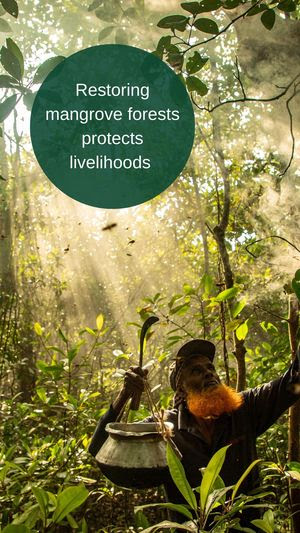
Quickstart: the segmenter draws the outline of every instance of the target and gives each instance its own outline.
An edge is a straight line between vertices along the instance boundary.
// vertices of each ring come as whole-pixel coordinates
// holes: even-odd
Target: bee
[[[102,228],[102,232],[103,231],[111,230],[117,226],[117,223],[112,223],[110,224],[109,224],[106,226]]]

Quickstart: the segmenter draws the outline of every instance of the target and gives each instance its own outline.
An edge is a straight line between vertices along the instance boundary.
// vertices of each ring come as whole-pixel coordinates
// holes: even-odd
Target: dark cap
[[[183,359],[188,358],[195,355],[202,355],[208,357],[212,362],[215,354],[215,346],[212,342],[202,339],[195,339],[184,344],[179,350],[177,354],[176,359]]]

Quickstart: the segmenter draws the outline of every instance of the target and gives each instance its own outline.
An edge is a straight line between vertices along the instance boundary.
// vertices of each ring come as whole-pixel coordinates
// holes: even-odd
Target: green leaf
[[[96,9],[100,6],[102,0],[95,0],[89,5],[88,10],[88,11],[92,11]]]
[[[0,75],[0,88],[16,88],[16,85],[18,85],[18,81],[12,77],[7,75]]]
[[[300,281],[300,269],[298,269],[295,273],[294,278],[298,281]]]
[[[46,522],[46,520],[48,512],[48,506],[49,498],[47,492],[42,489],[43,488],[32,486],[32,491],[38,503],[44,523]]]
[[[298,299],[300,302],[300,269],[298,269],[295,274],[291,284],[292,286],[292,288]]]
[[[128,36],[126,31],[121,28],[119,28],[116,32],[115,39],[115,43],[118,44],[127,44],[128,42]]]
[[[60,327],[58,330],[58,334],[65,344],[68,344],[68,340],[62,331]]]
[[[161,28],[172,29],[178,29],[182,28],[182,25],[186,25],[188,21],[188,17],[181,15],[173,15],[165,17],[158,22],[157,26]]]
[[[263,25],[264,25],[266,29],[271,30],[273,27],[275,22],[276,16],[275,11],[272,9],[267,9],[269,10],[265,11],[264,12],[261,16],[261,21]]]
[[[82,485],[80,485],[67,488],[57,496],[57,505],[55,511],[53,515],[53,522],[58,523],[62,521],[66,516],[77,508],[88,498],[89,494],[88,490]]]
[[[108,26],[100,31],[98,35],[98,42],[100,42],[109,36],[115,28],[115,26]]]
[[[0,128],[0,138],[4,137],[3,136],[3,131],[1,127]],[[6,179],[2,177],[4,176],[0,175],[0,179],[4,181],[6,181]]]
[[[205,509],[208,496],[213,490],[216,479],[220,472],[224,462],[227,450],[230,445],[228,445],[218,450],[213,456],[205,469],[200,487],[200,504],[202,511]]]
[[[130,7],[126,9],[123,14],[123,17],[128,17],[133,18],[137,16],[137,11],[134,7]]]
[[[9,115],[14,108],[16,104],[17,100],[17,95],[13,95],[9,97],[4,101],[5,102],[0,103],[0,123],[4,121]]]
[[[193,55],[188,58],[186,65],[186,69],[189,75],[197,72],[198,71],[203,68],[203,67],[207,62],[209,58],[207,57],[201,57],[201,55],[196,50]]]
[[[162,529],[165,529],[176,528],[171,530],[182,530],[187,531],[193,533],[195,533],[195,527],[193,526],[190,527],[187,523],[184,524],[180,524],[176,522],[172,522],[168,520],[164,520],[164,521],[149,527],[149,528],[143,530],[143,533],[151,533],[158,532]]]
[[[47,399],[46,392],[45,388],[44,388],[41,387],[36,389],[36,392],[38,396],[41,400],[43,403],[47,403]]]
[[[248,475],[253,468],[261,461],[260,459],[256,459],[249,465],[237,482],[234,486],[231,498],[232,502],[233,502],[238,491],[241,485],[244,480]]]
[[[246,16],[249,17],[253,16],[262,12],[269,8],[268,7],[266,4],[255,5],[252,9],[251,8],[248,12]]]
[[[170,46],[171,42],[171,36],[167,35],[169,36],[165,36],[161,37],[157,45],[156,50],[158,57],[160,57],[162,59],[164,51]]]
[[[198,95],[202,96],[206,95],[208,91],[208,87],[198,78],[194,76],[189,76],[186,80],[186,84],[189,91],[191,92],[195,91]]]
[[[183,286],[184,293],[188,295],[195,294],[195,290],[188,284],[185,283]]]
[[[37,322],[34,325],[34,330],[35,332],[38,336],[42,336],[43,332],[41,325]]]
[[[291,461],[286,464],[286,468],[287,466],[288,470],[291,470],[296,471],[300,473],[300,462],[295,461]]]
[[[20,81],[22,77],[22,72],[21,67],[19,61],[11,50],[3,46],[2,45],[1,52],[1,63],[6,71],[14,78],[15,78]]]
[[[12,32],[12,29],[8,23],[5,19],[0,18],[0,32],[5,33]]]
[[[139,506],[135,508],[135,513],[136,513],[146,508],[159,507],[166,508],[180,513],[189,519],[192,519],[193,517],[192,513],[189,510],[185,505],[181,504],[175,504],[168,502],[166,503],[161,503],[147,504]]]
[[[37,92],[33,92],[29,91],[23,96],[23,102],[26,107],[30,112],[31,110],[33,105]]]
[[[2,530],[2,533],[31,533],[31,531],[26,525],[22,524],[21,525],[9,524]]]
[[[114,4],[114,6],[111,2],[111,4],[106,4],[105,8],[104,10],[104,6],[94,12],[97,18],[106,22],[115,22],[117,18],[119,15],[120,11],[119,7]],[[108,7],[109,5],[109,9],[107,9]]]
[[[103,314],[99,314],[96,319],[96,323],[98,331],[101,331],[102,328],[104,323],[104,318]]]
[[[203,12],[209,12],[214,11],[218,9],[222,6],[222,2],[219,0],[202,0],[200,3],[200,9],[201,9],[200,13]]]
[[[225,484],[221,477],[218,475],[214,484],[213,489],[217,496],[218,502],[222,504],[225,504],[226,500],[226,494],[228,490],[232,490],[232,486],[229,486],[225,487]]]
[[[271,353],[272,351],[272,347],[269,343],[265,342],[262,342],[262,346],[267,352]]]
[[[168,63],[174,68],[178,68],[181,69],[184,60],[183,55],[179,52],[170,52],[169,54],[168,52],[167,59]]]
[[[207,499],[205,510],[205,513],[207,516],[211,509],[221,504],[225,504],[226,498],[226,493],[233,488],[230,486],[225,487],[224,480],[218,475],[213,485],[212,490]],[[200,493],[201,487],[197,487],[195,490]],[[201,471],[205,472],[205,467]]]
[[[245,299],[244,299],[234,304],[234,305],[232,309],[232,317],[235,318],[237,317],[239,313],[243,310],[247,302]]]
[[[48,59],[39,66],[34,76],[33,80],[33,84],[39,84],[43,82],[44,80],[53,69],[62,62],[65,58],[64,56],[55,56]]]
[[[87,523],[84,517],[83,516],[81,523],[81,533],[88,533],[88,528]]]
[[[189,304],[185,303],[184,303],[170,310],[170,315],[177,314],[178,316],[182,316],[185,315],[189,308],[190,307]]]
[[[17,45],[11,38],[7,38],[6,40],[6,44],[7,48],[16,58],[20,66],[21,75],[21,79],[23,77],[24,73],[24,60],[23,55],[21,51]]]
[[[259,528],[266,533],[273,533],[274,531],[274,517],[273,513],[270,509],[264,513],[263,518],[263,519],[252,520],[251,523]]]
[[[0,482],[3,484],[7,476],[8,471],[12,468],[11,467],[10,464],[6,463],[0,470]]]
[[[232,287],[228,289],[226,289],[218,294],[214,299],[215,301],[220,302],[226,301],[235,297],[239,290],[237,287]]]
[[[194,15],[198,14],[200,11],[199,12],[200,7],[200,3],[198,2],[183,2],[185,3],[181,3],[181,7],[185,10]]]
[[[247,326],[248,319],[240,325],[236,330],[236,336],[238,340],[244,340],[246,337],[248,333],[248,324]]]
[[[296,10],[296,2],[292,0],[284,0],[278,4],[277,7],[278,9],[283,11],[286,12],[291,12]]]
[[[135,510],[134,522],[136,527],[138,531],[142,531],[150,526],[149,522],[147,518],[143,512],[141,510],[137,511]]]
[[[200,284],[203,287],[204,291],[204,296],[206,297],[210,295],[214,287],[214,282],[212,276],[206,273],[202,276]]]
[[[168,303],[168,307],[171,309],[173,306],[176,300],[180,299],[181,297],[182,299],[182,294],[175,294]]]
[[[67,353],[67,357],[70,364],[74,359],[78,353],[79,349],[79,347],[78,346],[74,346],[76,347],[72,347]]]
[[[49,495],[49,500],[54,507],[56,507],[57,503],[57,499],[56,495],[49,491],[47,491],[48,497]]]
[[[263,518],[263,519],[267,521],[271,527],[273,532],[274,530],[274,515],[271,509],[269,509],[264,513]]]
[[[85,330],[91,335],[96,336],[96,332],[92,329],[88,327],[86,327]]]
[[[181,7],[194,15],[199,14],[205,12],[209,12],[214,11],[218,9],[222,6],[222,2],[219,0],[203,0],[200,2],[185,2],[181,4]]]
[[[60,376],[63,370],[63,364],[54,364],[48,365],[43,361],[40,360],[36,362],[38,368],[43,372],[48,373],[53,373],[55,377],[56,377]]]
[[[213,488],[212,492],[210,492],[209,496],[208,496],[205,508],[205,515],[208,515],[213,508],[217,507],[221,504],[224,504],[226,500],[226,496],[227,492],[232,488],[230,487],[222,487],[224,488],[217,489]]]
[[[78,529],[78,525],[74,518],[73,519],[72,515],[68,514],[67,516],[67,520],[69,524],[72,529],[73,530]]]
[[[226,9],[233,9],[239,6],[241,2],[241,0],[227,0],[223,3],[223,7]]]
[[[18,5],[16,1],[14,0],[1,0],[1,3],[6,12],[7,12],[11,15],[16,18],[18,17]]]
[[[215,35],[219,33],[218,25],[217,24],[214,20],[206,18],[200,18],[195,21],[193,25],[198,29],[203,32],[210,34],[214,34]]]
[[[300,472],[295,470],[289,470],[285,472],[291,477],[291,478],[295,480],[300,481]]]
[[[197,503],[195,495],[186,477],[184,469],[180,461],[176,455],[169,442],[167,444],[167,461],[171,476],[176,486],[190,506],[195,510],[197,509]]]

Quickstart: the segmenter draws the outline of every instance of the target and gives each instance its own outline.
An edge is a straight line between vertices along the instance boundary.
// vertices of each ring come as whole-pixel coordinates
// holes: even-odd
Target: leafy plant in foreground
[[[254,466],[262,460],[257,459],[251,463],[234,486],[225,487],[224,483],[219,474],[224,462],[228,446],[223,447],[215,453],[204,470],[201,485],[193,490],[187,479],[182,465],[168,442],[167,447],[167,460],[172,479],[188,504],[159,503],[135,507],[141,521],[141,512],[145,507],[161,506],[181,514],[188,519],[182,524],[166,520],[142,530],[148,533],[170,528],[174,528],[186,531],[203,533],[208,532],[220,533],[228,531],[233,527],[237,530],[254,533],[253,529],[240,527],[240,520],[236,516],[238,512],[247,507],[256,506],[262,507],[265,505],[255,503],[254,500],[260,499],[273,493],[264,491],[258,494],[246,496],[237,494],[242,483]],[[269,533],[274,533],[274,516],[272,510],[268,508],[262,519],[253,520],[252,524]],[[225,499],[228,492],[229,498]],[[213,521],[209,526],[208,521]]]
[[[71,514],[76,509],[87,499],[89,492],[82,484],[78,486],[68,487],[56,495],[37,486],[32,486],[32,491],[36,499],[36,503],[32,504],[19,516],[10,524],[5,527],[2,531],[4,533],[21,533],[55,531],[56,526],[63,523],[67,520],[70,527],[78,530],[79,526]],[[88,530],[84,518],[81,522],[81,527],[80,531],[83,533]]]

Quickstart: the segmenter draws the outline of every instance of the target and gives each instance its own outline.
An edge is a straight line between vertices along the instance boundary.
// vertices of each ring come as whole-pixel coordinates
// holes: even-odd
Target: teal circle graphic
[[[183,82],[166,64],[155,55],[131,46],[110,44],[88,48],[71,55],[55,67],[42,84],[36,95],[31,116],[31,140],[36,157],[43,171],[53,184],[70,197],[87,205],[103,208],[126,208],[143,203],[153,198],[166,189],[181,173],[191,152],[194,138],[194,114],[191,102]]]

